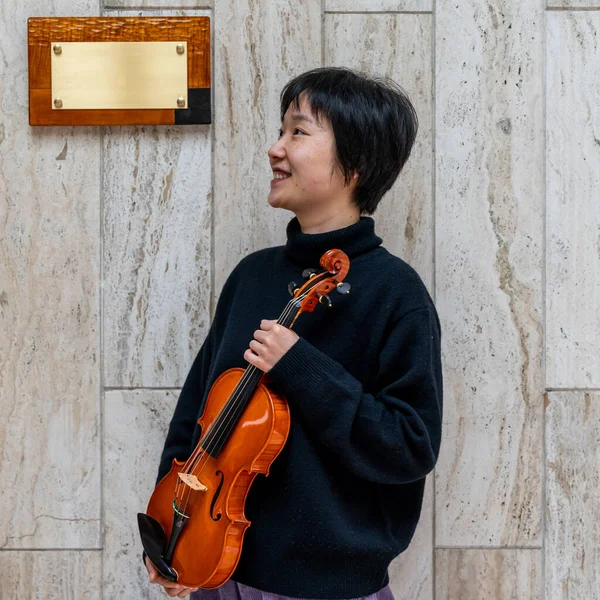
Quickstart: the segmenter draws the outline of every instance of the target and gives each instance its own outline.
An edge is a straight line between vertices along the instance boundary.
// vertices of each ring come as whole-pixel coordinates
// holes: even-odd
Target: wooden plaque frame
[[[196,17],[98,17],[28,18],[29,114],[29,125],[98,125],[205,124],[211,123],[210,51],[210,16]],[[70,109],[53,110],[51,82],[51,42],[57,41],[69,42],[150,41],[176,41],[187,42],[188,78],[188,109]]]

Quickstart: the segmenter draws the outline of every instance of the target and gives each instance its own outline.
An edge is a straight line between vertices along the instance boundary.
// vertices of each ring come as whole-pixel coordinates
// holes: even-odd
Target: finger
[[[174,588],[181,589],[183,586],[174,582],[172,582],[163,577],[154,569],[149,574],[149,578],[150,582],[155,584],[160,585],[166,588]]]
[[[154,575],[150,577],[150,581],[165,588],[165,590],[173,590],[177,593],[186,587],[176,583],[168,580],[159,575]]]
[[[189,596],[192,592],[194,592],[198,590],[198,588],[190,588],[186,587],[178,593],[176,597],[180,598],[184,598]]]
[[[252,365],[262,370],[263,362],[261,358],[255,354],[249,349],[245,351],[243,356],[246,361]]]
[[[165,587],[165,591],[169,597],[180,597],[181,593],[189,593],[191,592],[190,588],[188,588],[184,586],[180,586],[180,588],[178,589],[169,588]],[[181,596],[181,597],[185,597],[186,596]]]
[[[145,564],[148,571],[149,576],[149,580],[153,583],[160,585],[167,590],[167,589],[175,591],[175,593],[179,592],[183,590],[189,589],[184,586],[175,582],[172,582],[161,576],[158,571],[154,565],[146,555]]]
[[[256,340],[251,340],[249,344],[250,350],[251,348],[254,352],[254,353],[258,355],[259,351],[262,350],[263,346],[262,343]]]
[[[254,363],[259,357],[253,350],[249,349],[247,349],[244,354],[244,358],[249,362]]]
[[[186,586],[165,580],[161,583],[161,584],[164,588],[173,590],[177,593],[185,589],[187,589]]]
[[[274,327],[277,322],[278,321],[274,320],[263,319],[260,324],[260,328],[263,330],[268,331]]]
[[[254,332],[254,338],[259,341],[262,342],[268,338],[268,333],[265,331],[259,329]]]
[[[149,578],[152,583],[156,583],[165,587],[176,587],[183,588],[184,586],[175,582],[172,582],[161,576],[159,572],[151,561],[147,556],[145,562],[149,574]]]
[[[149,556],[145,556],[144,562],[147,569],[149,573],[152,572],[156,572],[156,570],[153,564],[148,557]]]
[[[145,562],[148,573],[150,583],[160,583],[160,580],[163,579],[159,574],[157,570],[149,559],[150,558],[146,557]]]

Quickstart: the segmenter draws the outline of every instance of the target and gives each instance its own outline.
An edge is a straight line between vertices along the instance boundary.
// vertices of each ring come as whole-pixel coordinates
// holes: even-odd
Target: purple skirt
[[[234,581],[230,579],[223,585],[218,588],[211,590],[200,589],[189,596],[190,600],[304,600],[262,591]],[[371,595],[349,600],[395,600],[389,585]]]

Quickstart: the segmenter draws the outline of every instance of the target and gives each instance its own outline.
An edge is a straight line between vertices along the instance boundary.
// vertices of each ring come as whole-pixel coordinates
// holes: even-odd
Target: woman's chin
[[[268,197],[268,203],[269,203],[271,207],[278,208],[286,208],[286,205],[284,197],[280,195],[276,194],[270,193]]]

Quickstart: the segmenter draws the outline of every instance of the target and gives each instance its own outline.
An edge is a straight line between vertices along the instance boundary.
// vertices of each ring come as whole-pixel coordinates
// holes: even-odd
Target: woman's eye
[[[299,132],[304,135],[304,132],[301,130],[297,128],[294,129],[294,134],[296,134],[296,132]],[[280,137],[284,134],[282,130],[280,128],[279,130],[279,137]]]

